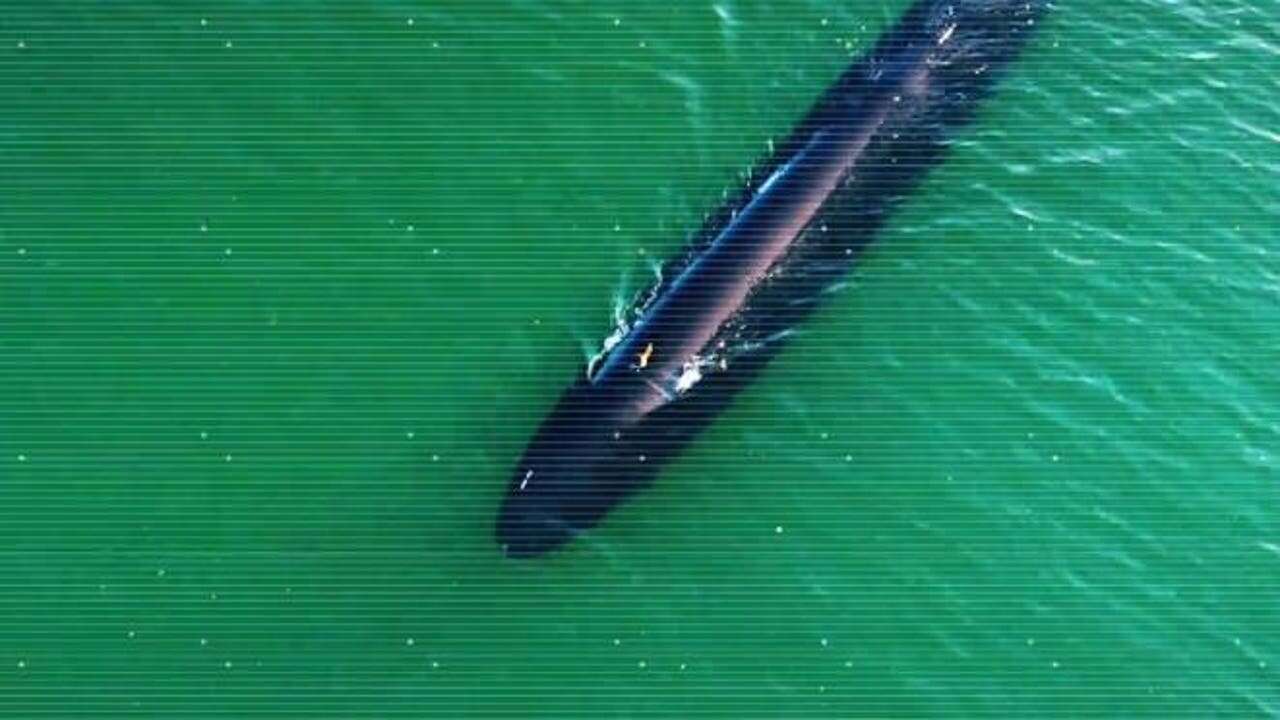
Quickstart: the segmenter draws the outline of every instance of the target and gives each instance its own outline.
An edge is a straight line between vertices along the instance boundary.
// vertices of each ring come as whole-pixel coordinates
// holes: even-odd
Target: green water
[[[640,288],[751,162],[907,4],[903,2],[456,2],[429,3],[5,3],[0,30],[0,717],[423,717],[1280,716],[1280,101],[1280,12],[1271,0],[1063,2],[963,142],[901,212],[846,287],[750,391],[648,491],[567,552],[528,563],[501,559],[490,526],[516,456],[544,411],[608,330],[614,300]]]

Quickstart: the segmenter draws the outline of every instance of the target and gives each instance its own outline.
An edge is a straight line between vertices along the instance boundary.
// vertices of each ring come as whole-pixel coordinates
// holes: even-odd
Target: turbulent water
[[[907,2],[461,3],[6,4],[0,24],[0,717],[381,717],[1280,716],[1280,202],[1280,11],[1273,2],[1061,2],[952,154],[896,216],[844,286],[747,393],[648,490],[567,551],[531,563],[503,560],[492,539],[493,515],[517,456],[543,414],[613,327],[613,308],[642,288],[847,63],[871,45]]]

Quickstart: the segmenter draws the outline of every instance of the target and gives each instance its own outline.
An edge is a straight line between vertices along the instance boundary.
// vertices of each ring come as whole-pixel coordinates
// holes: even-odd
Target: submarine
[[[745,185],[707,219],[684,253],[666,263],[658,279],[550,410],[516,464],[495,523],[496,541],[507,557],[528,559],[555,550],[596,526],[610,510],[652,482],[666,461],[679,454],[786,345],[790,334],[840,282],[895,209],[938,163],[1033,35],[1048,8],[1047,0],[917,0],[865,55],[853,62],[814,104],[794,130],[755,167]]]

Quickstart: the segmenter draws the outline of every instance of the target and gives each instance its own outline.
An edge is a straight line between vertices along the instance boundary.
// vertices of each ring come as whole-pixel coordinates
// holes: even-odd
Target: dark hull
[[[531,441],[517,468],[497,522],[497,539],[509,556],[533,556],[557,547],[595,524],[615,505],[651,481],[664,462],[681,451],[784,346],[786,335],[813,310],[823,293],[842,278],[897,205],[942,158],[956,131],[967,123],[1005,65],[1018,54],[1043,10],[1042,1],[918,1],[868,55],[844,72],[735,199],[710,218],[689,253],[670,264],[633,325],[593,368],[569,387]]]

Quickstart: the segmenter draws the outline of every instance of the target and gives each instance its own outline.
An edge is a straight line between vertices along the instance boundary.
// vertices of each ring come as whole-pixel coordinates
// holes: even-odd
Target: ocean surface
[[[10,2],[0,21],[0,717],[314,718],[983,717],[1280,717],[1280,7],[1272,0],[1060,1],[980,117],[792,346],[655,485],[566,551],[529,562],[502,558],[491,525],[517,456],[544,413],[612,328],[613,307],[637,293],[830,81],[908,6],[904,0],[629,2]]]

